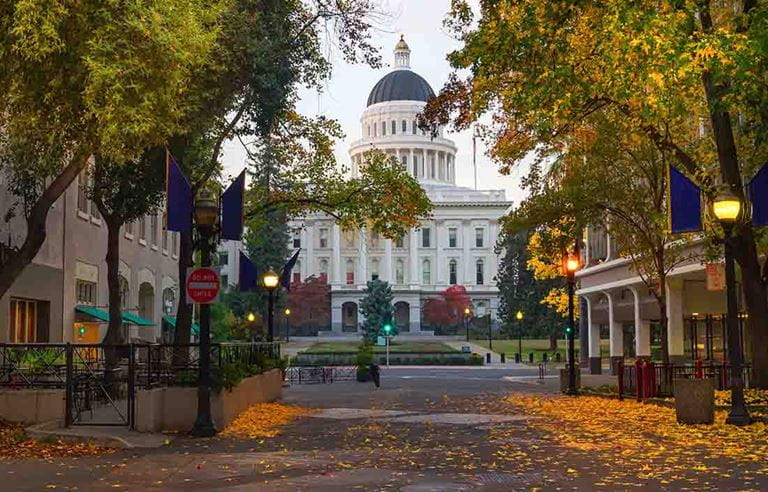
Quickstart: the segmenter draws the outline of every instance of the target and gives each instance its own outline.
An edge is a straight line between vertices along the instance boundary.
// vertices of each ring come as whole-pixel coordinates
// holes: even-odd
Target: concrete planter
[[[684,424],[712,424],[714,421],[714,379],[708,378],[704,379],[674,379],[674,392],[677,421]]]
[[[0,394],[0,419],[8,421],[32,424],[56,421],[63,424],[65,412],[65,390],[61,389],[1,389]]]
[[[148,390],[138,390],[136,396],[136,430],[144,432],[175,431],[187,432],[192,428],[197,414],[197,387],[168,387]],[[282,396],[282,373],[278,368],[246,379],[231,390],[224,390],[212,393],[211,402],[213,421],[218,430],[223,429],[238,415],[253,404],[274,401]]]

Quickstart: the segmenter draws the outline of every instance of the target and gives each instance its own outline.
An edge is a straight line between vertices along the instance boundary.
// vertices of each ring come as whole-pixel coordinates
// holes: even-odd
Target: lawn
[[[390,347],[390,352],[420,353],[458,352],[459,351],[442,342],[434,341],[404,341],[392,340]],[[313,354],[348,353],[356,353],[361,342],[353,341],[346,341],[344,342],[318,342],[309,347],[304,353]],[[382,346],[374,346],[374,352],[382,353],[386,351],[386,347]]]
[[[548,339],[523,339],[522,344],[523,356],[526,361],[529,353],[534,353],[534,360],[539,363],[542,358],[542,354],[547,353],[550,360],[555,352],[549,349],[550,344]],[[511,359],[518,350],[518,340],[493,340],[493,351],[497,353],[504,353]],[[565,354],[568,346],[564,340],[558,340],[558,351],[561,355],[562,360],[565,360]],[[601,352],[603,357],[609,357],[609,340],[601,340]],[[475,344],[483,347],[487,349],[489,345],[487,340],[470,340]],[[579,342],[577,338],[575,341],[575,349],[577,355],[579,352]]]

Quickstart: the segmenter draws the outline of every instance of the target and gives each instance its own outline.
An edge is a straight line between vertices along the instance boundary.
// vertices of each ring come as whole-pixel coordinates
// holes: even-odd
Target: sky
[[[346,135],[345,139],[337,143],[336,152],[337,160],[346,165],[349,161],[348,149],[351,143],[361,137],[360,119],[370,91],[379,79],[388,73],[393,62],[393,49],[402,33],[411,49],[411,68],[427,80],[436,93],[448,79],[451,69],[446,58],[447,54],[461,46],[460,42],[454,39],[442,25],[443,20],[450,7],[450,0],[382,0],[379,7],[389,14],[376,33],[373,42],[380,48],[385,67],[375,70],[365,65],[349,65],[337,55],[332,57],[334,63],[333,74],[321,95],[315,90],[301,89],[298,110],[303,114],[310,116],[321,114],[339,121]],[[498,172],[498,168],[485,154],[485,148],[478,138],[477,147],[478,189],[504,189],[508,199],[518,203],[525,195],[519,188],[519,182],[527,166],[517,167],[510,176],[503,176]],[[448,133],[447,137],[455,141],[459,149],[456,159],[457,186],[474,187],[474,175],[472,163],[472,133],[468,130],[460,133]],[[246,156],[239,141],[228,141],[224,147],[225,175],[236,176],[245,165]]]

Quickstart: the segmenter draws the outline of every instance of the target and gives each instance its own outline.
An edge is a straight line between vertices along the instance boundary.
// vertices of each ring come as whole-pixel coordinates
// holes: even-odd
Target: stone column
[[[462,283],[467,286],[472,285],[475,283],[472,278],[473,269],[472,268],[472,257],[470,249],[472,237],[472,230],[471,221],[467,220],[462,220],[463,257],[464,256],[463,274],[460,278],[464,279]]]
[[[385,238],[384,250],[384,257],[382,267],[382,271],[379,272],[380,276],[382,280],[387,282],[392,283],[392,240]]]
[[[650,321],[641,319],[641,314],[640,310],[641,306],[641,298],[640,293],[637,288],[631,287],[635,302],[634,305],[634,318],[635,340],[635,352],[637,358],[650,358]]]
[[[588,367],[589,361],[589,320],[588,322],[589,311],[588,302],[585,296],[579,296],[579,326],[578,330],[579,342],[579,363],[582,369]]]
[[[417,169],[415,166],[414,159],[414,151],[412,147],[410,150],[409,148],[409,168],[410,166],[409,172],[414,178],[418,178],[418,174]]]
[[[359,278],[355,280],[357,284],[362,290],[366,287],[368,279],[367,264],[367,235],[365,226],[360,228],[359,237],[360,242],[359,251]]]
[[[341,246],[340,229],[338,224],[334,223],[332,229],[333,233],[332,242],[333,251],[332,266],[332,272],[331,283],[334,285],[339,285],[342,283],[341,274]]]
[[[602,370],[601,350],[600,341],[600,325],[593,320],[592,311],[592,301],[589,297],[585,296],[583,298],[586,302],[587,308],[586,315],[587,313],[588,335],[588,344],[589,360],[590,374],[601,374]]]
[[[609,261],[613,259],[612,242],[611,236],[610,233],[606,230],[605,234],[606,242],[606,257],[605,262]]]
[[[409,315],[410,333],[412,334],[416,333],[417,334],[421,332],[421,308],[417,299],[416,301],[409,303]]]
[[[622,323],[615,321],[615,300],[614,295],[607,291],[605,294],[608,300],[609,332],[609,341],[611,362],[612,374],[616,374],[616,365],[619,360],[623,360],[624,355],[623,346],[623,336]]]
[[[412,289],[418,289],[418,250],[419,230],[414,228],[410,230],[409,253],[409,271],[407,277]]]
[[[442,219],[435,220],[435,244],[436,248],[435,263],[436,263],[434,271],[435,279],[435,284],[440,284],[444,281],[441,275],[441,270],[440,266],[445,262],[444,246],[441,242],[443,237],[448,235],[443,233],[444,223]],[[447,246],[446,242],[445,246]]]
[[[332,300],[331,307],[331,313],[332,317],[331,322],[331,327],[333,332],[339,334],[343,333],[342,320],[342,305],[336,305]]]
[[[667,279],[666,288],[666,301],[668,324],[667,332],[668,340],[668,350],[671,363],[678,363],[683,361],[685,357],[684,346],[684,317],[683,294],[683,284],[682,280],[676,279]]]
[[[315,273],[314,268],[314,248],[315,230],[313,221],[308,220],[306,223],[306,242],[304,243],[306,250],[306,268],[305,270],[306,274],[303,278],[309,277]]]

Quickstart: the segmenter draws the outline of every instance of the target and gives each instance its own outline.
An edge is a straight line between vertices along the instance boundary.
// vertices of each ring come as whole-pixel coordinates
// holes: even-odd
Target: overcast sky
[[[335,55],[333,74],[322,95],[313,90],[302,90],[298,111],[307,115],[323,114],[339,121],[346,135],[344,141],[339,141],[336,150],[337,159],[342,163],[349,163],[348,151],[350,143],[360,138],[360,118],[370,91],[378,80],[390,71],[389,65],[393,63],[393,48],[402,33],[411,48],[411,67],[428,81],[436,93],[447,80],[451,69],[445,56],[461,45],[442,27],[442,21],[449,8],[450,0],[381,0],[381,8],[390,13],[391,17],[376,35],[374,42],[380,48],[386,68],[374,70],[364,65],[349,65]],[[477,165],[478,169],[478,189],[504,189],[507,193],[507,198],[518,203],[523,194],[517,185],[524,172],[522,166],[510,176],[503,176],[498,173],[497,168],[485,155],[485,149],[478,139]],[[448,134],[458,145],[457,164],[457,185],[474,187],[474,180],[472,162],[472,140],[470,131]],[[236,175],[245,166],[245,153],[237,140],[226,143],[224,152],[225,174]]]

